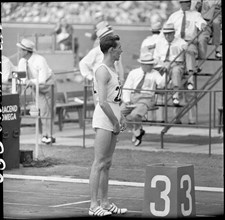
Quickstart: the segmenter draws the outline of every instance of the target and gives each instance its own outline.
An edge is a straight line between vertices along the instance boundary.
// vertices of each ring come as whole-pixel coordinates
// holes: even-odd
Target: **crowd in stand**
[[[151,17],[158,15],[163,19],[167,19],[168,15],[179,7],[178,1],[113,1],[87,2],[82,2],[6,2],[1,4],[1,14],[2,22],[27,22],[54,23],[61,17],[65,15],[67,19],[71,23],[88,23],[93,22],[93,17],[96,11],[101,10],[105,12],[108,21],[113,22],[120,24],[148,23],[151,21]]]

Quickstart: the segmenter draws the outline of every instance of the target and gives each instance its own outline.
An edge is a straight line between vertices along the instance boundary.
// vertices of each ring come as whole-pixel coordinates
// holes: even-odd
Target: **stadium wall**
[[[124,68],[129,70],[138,65],[136,60],[136,56],[139,55],[139,49],[143,40],[150,34],[149,26],[125,25],[127,26],[121,25],[112,25],[114,30],[115,34],[118,34],[121,38],[122,49],[123,49],[122,57]],[[3,23],[3,40],[4,38],[3,54],[9,57],[14,55],[17,51],[16,42],[17,44],[18,36],[21,35],[44,34],[51,34],[54,29],[55,24],[49,24],[27,23]],[[79,55],[84,56],[92,47],[93,42],[87,37],[85,37],[85,32],[92,32],[93,28],[93,24],[73,24],[74,32],[74,36],[78,38],[79,46]],[[16,65],[17,60],[13,56],[12,60]]]

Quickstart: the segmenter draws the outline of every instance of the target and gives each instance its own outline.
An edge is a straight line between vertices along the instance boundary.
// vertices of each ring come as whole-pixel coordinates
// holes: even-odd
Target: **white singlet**
[[[107,90],[107,101],[112,109],[115,115],[118,119],[119,122],[120,120],[121,114],[121,110],[119,104],[121,100],[121,95],[122,91],[120,83],[119,84],[118,74],[112,71],[109,67],[104,64],[101,64],[96,70],[100,67],[103,66],[107,69],[111,76],[109,83],[108,81]],[[94,89],[96,97],[97,103],[93,114],[92,127],[95,128],[99,128],[111,131],[113,131],[113,125],[107,116],[102,109],[99,104],[98,87],[95,75],[96,71],[95,70],[94,77]]]

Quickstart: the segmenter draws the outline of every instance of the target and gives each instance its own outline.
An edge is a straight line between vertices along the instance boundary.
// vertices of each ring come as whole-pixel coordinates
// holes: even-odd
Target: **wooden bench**
[[[72,112],[77,112],[78,114],[78,122],[80,127],[82,128],[83,126],[83,120],[84,116],[83,109],[84,104],[80,102],[75,101],[74,99],[77,98],[83,102],[84,96],[84,91],[69,91],[65,92],[58,92],[56,95],[56,115],[58,119],[57,121],[58,123],[59,129],[61,132],[63,128],[63,124],[66,120],[64,118],[65,113]],[[31,105],[35,105],[34,97],[32,97],[32,94],[28,94],[24,95],[20,95],[20,115],[23,116],[31,116],[29,115],[30,107]],[[87,106],[86,110],[89,111],[93,111],[94,109],[94,105],[92,93],[93,92],[89,91],[87,93]]]
[[[62,92],[57,94],[56,109],[56,113],[58,116],[58,120],[59,130],[62,131],[64,121],[64,113],[71,112],[77,112],[78,114],[78,120],[80,128],[81,128],[83,127],[84,111],[83,112],[84,105],[83,101],[84,97],[84,91],[69,91],[65,92]],[[87,93],[87,111],[93,111],[95,106],[94,107],[94,103],[92,93],[93,92],[89,91]],[[78,99],[78,101],[75,100]]]
[[[71,102],[67,103],[56,103],[56,113],[58,116],[58,120],[59,130],[62,131],[62,129],[64,121],[64,115],[63,117],[64,111],[68,112],[75,111],[78,113],[78,119],[80,127],[84,126],[83,125],[82,119],[83,117],[83,112],[82,114],[83,108],[83,104],[82,104],[75,102]]]

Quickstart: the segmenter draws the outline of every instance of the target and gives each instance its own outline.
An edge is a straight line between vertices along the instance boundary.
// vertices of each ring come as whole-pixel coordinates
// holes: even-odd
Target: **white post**
[[[40,118],[39,113],[39,80],[37,75],[36,90],[36,109],[38,113],[36,117],[36,127],[35,125],[36,129],[35,142],[35,149],[34,158],[37,159],[38,159],[39,145],[38,141],[39,143],[39,116]]]
[[[12,75],[12,91],[11,92],[12,94],[16,94],[17,92],[17,73],[14,72]]]

